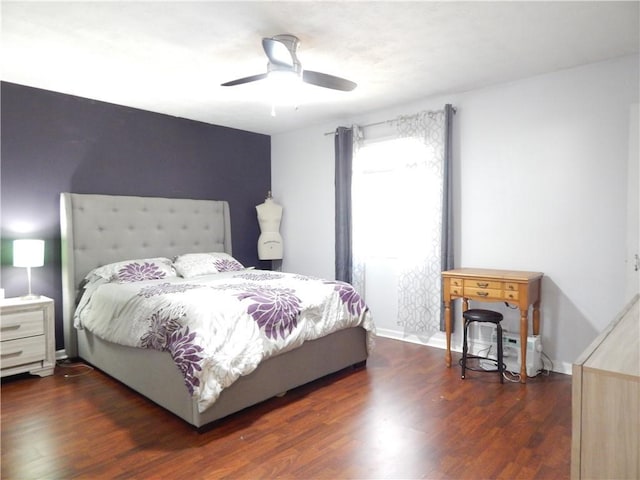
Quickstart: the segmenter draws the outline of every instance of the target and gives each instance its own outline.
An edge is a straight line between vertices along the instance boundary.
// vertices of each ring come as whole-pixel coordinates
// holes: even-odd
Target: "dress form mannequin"
[[[282,259],[283,253],[283,242],[279,230],[280,223],[282,216],[282,207],[273,201],[270,190],[264,203],[256,206],[258,220],[261,231],[258,241],[258,256],[260,260],[277,260]]]

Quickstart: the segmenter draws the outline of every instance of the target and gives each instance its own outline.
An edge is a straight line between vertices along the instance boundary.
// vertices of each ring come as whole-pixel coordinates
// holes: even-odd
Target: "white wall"
[[[272,185],[275,198],[285,207],[282,231],[285,242],[284,270],[334,278],[334,157],[333,136],[324,134],[339,125],[375,122],[451,103],[458,109],[454,124],[454,169],[457,266],[543,271],[542,328],[544,352],[554,360],[556,371],[569,371],[570,364],[623,306],[625,299],[625,258],[627,222],[627,173],[629,153],[629,110],[638,101],[639,63],[636,55],[467,92],[440,96],[378,112],[272,137]],[[379,328],[384,335],[406,337],[396,325],[386,298],[368,299]],[[507,325],[517,330],[517,315],[502,308],[507,314]],[[460,348],[459,327],[453,341],[454,348]],[[441,344],[442,337],[428,340],[432,344]]]
[[[284,207],[281,228],[283,238],[284,252],[282,266],[283,270],[330,279],[334,278],[335,221],[334,202],[334,169],[333,136],[325,136],[322,129],[315,128],[272,137],[271,155],[272,159],[272,192],[274,199]]]

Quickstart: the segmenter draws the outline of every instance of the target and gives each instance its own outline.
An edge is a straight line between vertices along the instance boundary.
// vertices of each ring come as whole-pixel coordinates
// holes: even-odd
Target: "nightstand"
[[[1,377],[26,372],[36,375],[45,376],[53,374],[55,365],[54,310],[54,300],[43,296],[33,299],[11,298],[0,300],[0,357]]]

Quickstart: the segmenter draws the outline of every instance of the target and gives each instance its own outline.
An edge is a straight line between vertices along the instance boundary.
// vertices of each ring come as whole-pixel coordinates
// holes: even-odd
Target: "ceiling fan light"
[[[301,76],[296,72],[292,70],[272,70],[268,72],[267,79],[268,77],[269,81],[275,83],[275,82],[287,84],[292,84],[297,83],[301,81]]]
[[[301,76],[294,71],[278,70],[274,70],[268,73],[266,82],[267,88],[267,97],[272,105],[272,115],[275,116],[273,109],[276,106],[280,107],[285,106],[294,106],[298,105],[300,99],[301,91],[303,84]]]

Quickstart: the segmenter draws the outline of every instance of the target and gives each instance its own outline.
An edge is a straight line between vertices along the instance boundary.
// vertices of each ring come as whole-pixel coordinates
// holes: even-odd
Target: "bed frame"
[[[306,342],[299,348],[266,360],[252,373],[239,379],[222,393],[214,405],[202,413],[198,412],[197,403],[188,392],[183,378],[168,352],[126,347],[102,340],[86,330],[76,330],[73,326],[73,316],[80,285],[86,274],[98,266],[123,260],[156,257],[173,257],[180,254],[214,251],[232,253],[229,206],[227,202],[221,201],[61,193],[61,210],[63,313],[65,352],[69,358],[79,358],[103,371],[196,427],[200,428],[216,420],[304,384],[348,367],[364,365],[367,359],[366,332],[360,327],[346,329],[317,340]]]

